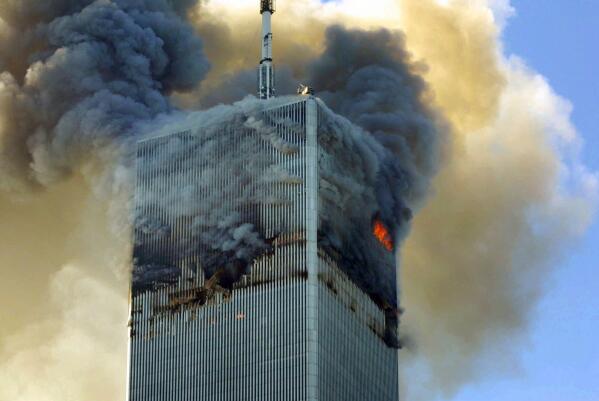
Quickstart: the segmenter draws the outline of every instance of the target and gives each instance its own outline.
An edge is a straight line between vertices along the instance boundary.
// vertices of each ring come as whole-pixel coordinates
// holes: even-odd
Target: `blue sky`
[[[518,377],[489,378],[483,382],[467,387],[452,401],[599,401],[599,225],[596,221],[587,234],[561,261],[547,286],[547,292],[536,313],[532,328],[530,341],[522,351],[523,372]],[[518,55],[534,69],[546,77],[555,91],[574,105],[572,120],[585,142],[582,159],[591,170],[599,170],[599,0],[511,0],[517,14],[509,20],[503,38],[506,53]]]

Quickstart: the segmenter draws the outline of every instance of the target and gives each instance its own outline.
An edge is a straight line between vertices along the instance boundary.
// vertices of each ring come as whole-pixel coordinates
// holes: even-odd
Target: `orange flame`
[[[388,230],[385,226],[379,219],[375,219],[373,226],[373,234],[384,247],[389,251],[393,251],[393,241],[390,234]]]

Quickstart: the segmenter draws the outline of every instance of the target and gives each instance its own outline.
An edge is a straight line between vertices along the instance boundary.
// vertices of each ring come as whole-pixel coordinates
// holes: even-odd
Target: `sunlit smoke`
[[[466,385],[486,375],[513,370],[537,300],[542,296],[547,276],[555,261],[586,228],[593,215],[597,193],[597,176],[577,160],[583,145],[570,121],[571,106],[554,92],[544,78],[516,58],[502,54],[501,29],[513,11],[507,0],[461,0],[347,1],[279,0],[274,28],[279,87],[293,92],[298,82],[318,81],[317,92],[356,124],[385,136],[397,130],[387,132],[364,115],[378,116],[378,107],[394,105],[386,114],[402,128],[412,126],[421,135],[389,137],[400,162],[413,167],[412,178],[425,177],[413,203],[422,210],[414,216],[411,233],[401,251],[402,299],[406,312],[402,317],[402,329],[411,346],[401,353],[405,399],[449,398]],[[0,183],[0,253],[3,257],[0,299],[7,307],[0,310],[0,371],[0,399],[45,401],[58,399],[113,400],[124,398],[126,323],[128,233],[119,222],[126,222],[127,186],[132,174],[123,156],[138,133],[138,121],[151,121],[175,110],[174,104],[200,108],[235,100],[255,91],[255,67],[259,49],[247,43],[258,37],[259,16],[252,0],[172,1],[69,1],[6,0],[0,9]],[[352,65],[373,73],[395,61],[386,82],[396,83],[370,108],[354,109],[359,97],[368,106],[367,75],[348,74],[338,83],[331,78],[344,65],[323,63],[335,59],[334,46],[354,48]],[[118,37],[92,22],[109,14],[132,34]],[[450,134],[441,148],[431,140],[429,121],[446,121]],[[376,58],[368,57],[359,42],[378,39]],[[136,8],[142,3],[152,8],[156,21]],[[104,47],[121,49],[116,58],[106,57]],[[381,218],[408,217],[409,208]],[[123,67],[111,75],[110,60]],[[187,16],[199,39],[179,16]],[[421,150],[412,162],[403,156]],[[47,192],[26,192],[48,186]],[[410,89],[420,96],[407,96]]]

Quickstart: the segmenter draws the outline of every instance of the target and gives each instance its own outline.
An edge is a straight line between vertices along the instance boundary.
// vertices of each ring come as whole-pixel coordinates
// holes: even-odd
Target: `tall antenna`
[[[262,16],[262,34],[261,57],[258,73],[258,94],[261,99],[268,99],[274,96],[275,92],[274,77],[274,69],[272,61],[272,42],[271,17],[275,10],[275,4],[274,0],[260,0],[260,12]]]

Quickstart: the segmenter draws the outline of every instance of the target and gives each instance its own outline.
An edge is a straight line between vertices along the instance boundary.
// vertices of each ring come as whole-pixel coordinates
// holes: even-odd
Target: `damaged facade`
[[[201,124],[190,123],[185,129],[171,129],[138,143],[133,281],[131,306],[129,400],[328,400],[398,400],[397,326],[399,314],[393,246],[411,214],[400,200],[401,171],[385,159],[383,149],[353,125],[329,111],[323,103],[309,95],[257,102],[243,101],[234,109],[221,110],[221,116],[203,115]],[[384,189],[387,177],[395,177],[394,186]]]

